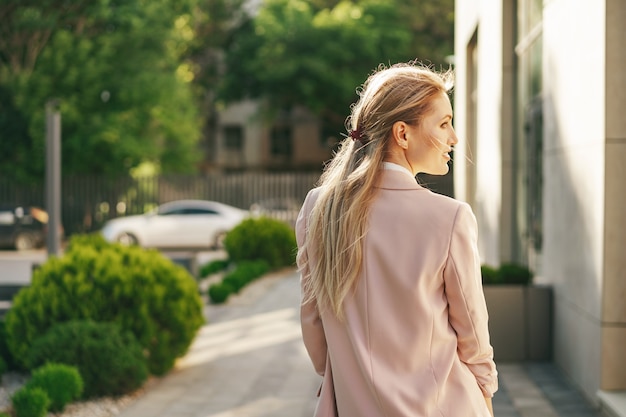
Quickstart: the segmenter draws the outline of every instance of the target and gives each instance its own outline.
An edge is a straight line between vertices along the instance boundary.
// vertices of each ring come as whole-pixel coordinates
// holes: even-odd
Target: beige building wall
[[[626,33],[623,25],[626,20],[626,3],[622,0],[544,0],[542,23],[539,28],[542,40],[543,158],[542,228],[543,238],[540,262],[535,264],[538,282],[552,285],[554,289],[554,360],[593,402],[600,390],[626,390],[626,256],[626,118],[623,114],[626,104]],[[471,203],[480,224],[482,261],[498,265],[512,255],[514,242],[513,219],[524,214],[525,206],[515,207],[511,190],[514,186],[513,147],[515,132],[515,35],[510,29],[515,20],[516,2],[512,0],[477,1],[457,0],[455,4],[456,21],[455,60],[457,79],[455,90],[455,127],[461,140],[475,141],[475,150],[460,145],[455,152],[455,196]],[[471,67],[474,41],[476,68]]]
[[[331,156],[331,143],[325,141],[320,132],[320,125],[318,121],[311,113],[304,109],[300,108],[295,108],[292,113],[292,125],[294,129],[294,163],[300,166],[308,166],[306,167],[317,166],[321,170],[323,162],[327,161]]]
[[[455,14],[464,18],[456,21],[455,60],[457,71],[455,86],[455,117],[454,124],[460,143],[456,146],[454,154],[455,196],[459,199],[470,203],[476,215],[479,227],[479,249],[483,262],[494,266],[499,264],[501,256],[500,218],[502,214],[502,152],[501,129],[501,98],[503,93],[502,16],[503,11],[501,2],[484,1],[456,1],[455,6]],[[459,71],[467,62],[475,59],[479,64],[474,75],[465,71]],[[467,95],[476,97],[475,114],[468,114]],[[470,176],[476,182],[476,187],[465,186]],[[472,38],[476,39],[476,48],[474,52],[468,46]],[[475,90],[471,92],[467,88],[472,88],[474,78]],[[486,61],[490,65],[482,65]]]
[[[266,140],[267,133],[261,121],[259,113],[259,106],[256,101],[246,100],[232,105],[219,112],[219,122],[217,132],[216,150],[217,154],[215,160],[220,167],[244,167],[257,168],[261,166],[263,162],[263,156],[266,151],[264,144]],[[237,126],[242,126],[243,130],[243,149],[240,151],[234,151],[226,149],[223,127],[228,125]]]
[[[271,169],[277,167],[295,169],[303,168],[308,169],[321,169],[325,161],[331,157],[330,144],[322,140],[320,130],[320,124],[316,117],[305,109],[299,108],[292,110],[290,114],[280,116],[272,123],[263,115],[258,101],[246,100],[231,105],[220,111],[217,133],[216,150],[217,154],[215,159],[218,169]],[[289,127],[291,132],[292,152],[292,157],[288,161],[283,157],[276,157],[271,154],[271,131],[274,124]],[[241,126],[243,130],[243,148],[238,150],[228,149],[225,144],[224,126]]]
[[[555,290],[555,360],[574,380],[578,382],[589,396],[593,396],[600,386],[601,343],[602,333],[602,294],[604,268],[605,146],[605,13],[604,2],[580,0],[554,0],[544,7],[543,21],[544,58],[543,63],[544,109],[544,241],[542,278],[553,285]]]

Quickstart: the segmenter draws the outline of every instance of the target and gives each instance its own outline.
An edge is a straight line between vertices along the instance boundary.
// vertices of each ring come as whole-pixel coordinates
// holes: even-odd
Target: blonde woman
[[[298,264],[302,277],[301,322],[304,342],[315,369],[323,378],[316,411],[316,417],[485,417],[492,416],[491,398],[497,389],[497,375],[488,333],[488,316],[482,290],[475,218],[468,204],[431,192],[419,185],[414,177],[420,172],[438,175],[446,175],[453,147],[458,141],[452,125],[453,114],[449,98],[449,74],[441,74],[411,62],[380,69],[371,75],[359,91],[360,97],[347,121],[349,134],[321,177],[319,186],[309,192],[297,220]]]

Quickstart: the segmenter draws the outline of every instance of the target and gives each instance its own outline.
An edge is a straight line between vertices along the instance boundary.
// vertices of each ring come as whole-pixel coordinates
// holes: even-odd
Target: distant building
[[[338,142],[343,139],[341,131],[326,134],[318,118],[304,108],[297,108],[266,118],[259,101],[248,100],[233,104],[219,112],[217,132],[212,151],[205,150],[210,154],[210,160],[203,169],[208,172],[251,171],[297,171],[322,172],[325,163],[331,159]],[[433,176],[420,174],[418,178],[421,183],[433,191],[450,196],[454,196],[453,183],[453,166],[446,176]]]
[[[471,204],[476,212],[480,229],[480,248],[484,262],[493,265],[512,260],[527,264],[536,272],[538,283],[549,284],[554,287],[554,360],[591,400],[601,404],[608,392],[626,392],[626,115],[626,2],[622,0],[455,0],[455,60],[457,75],[455,91],[455,125],[458,135],[466,144],[458,146],[455,167],[455,195]]]
[[[255,170],[272,171],[321,171],[324,162],[331,158],[331,151],[336,139],[324,137],[318,119],[311,113],[303,109],[295,109],[267,117],[263,114],[263,110],[258,101],[249,100],[233,104],[219,112],[215,141],[210,166],[212,170],[227,171]],[[337,132],[338,138],[341,132]]]

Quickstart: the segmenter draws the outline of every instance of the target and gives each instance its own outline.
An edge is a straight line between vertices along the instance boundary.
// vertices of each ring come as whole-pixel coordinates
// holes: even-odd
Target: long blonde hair
[[[451,87],[451,72],[439,73],[416,63],[409,63],[377,68],[358,91],[360,98],[352,107],[351,115],[346,119],[346,126],[351,135],[343,140],[337,153],[325,169],[319,181],[320,190],[318,198],[308,218],[308,228],[305,242],[298,254],[300,267],[308,266],[311,276],[305,283],[303,303],[316,301],[320,310],[329,309],[339,318],[343,318],[342,304],[349,291],[354,287],[362,267],[363,255],[363,239],[367,231],[367,222],[370,206],[375,194],[375,187],[380,177],[393,124],[398,121],[419,125],[423,117],[430,109],[432,98],[442,92],[448,92]],[[307,252],[314,256],[315,262],[310,264],[311,256],[305,256]]]

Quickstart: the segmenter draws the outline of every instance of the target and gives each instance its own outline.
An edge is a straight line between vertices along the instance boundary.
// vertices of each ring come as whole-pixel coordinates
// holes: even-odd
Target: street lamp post
[[[46,104],[46,209],[48,213],[47,235],[46,239],[48,255],[60,256],[61,207],[61,117],[58,108],[60,102],[56,99],[51,99]]]

